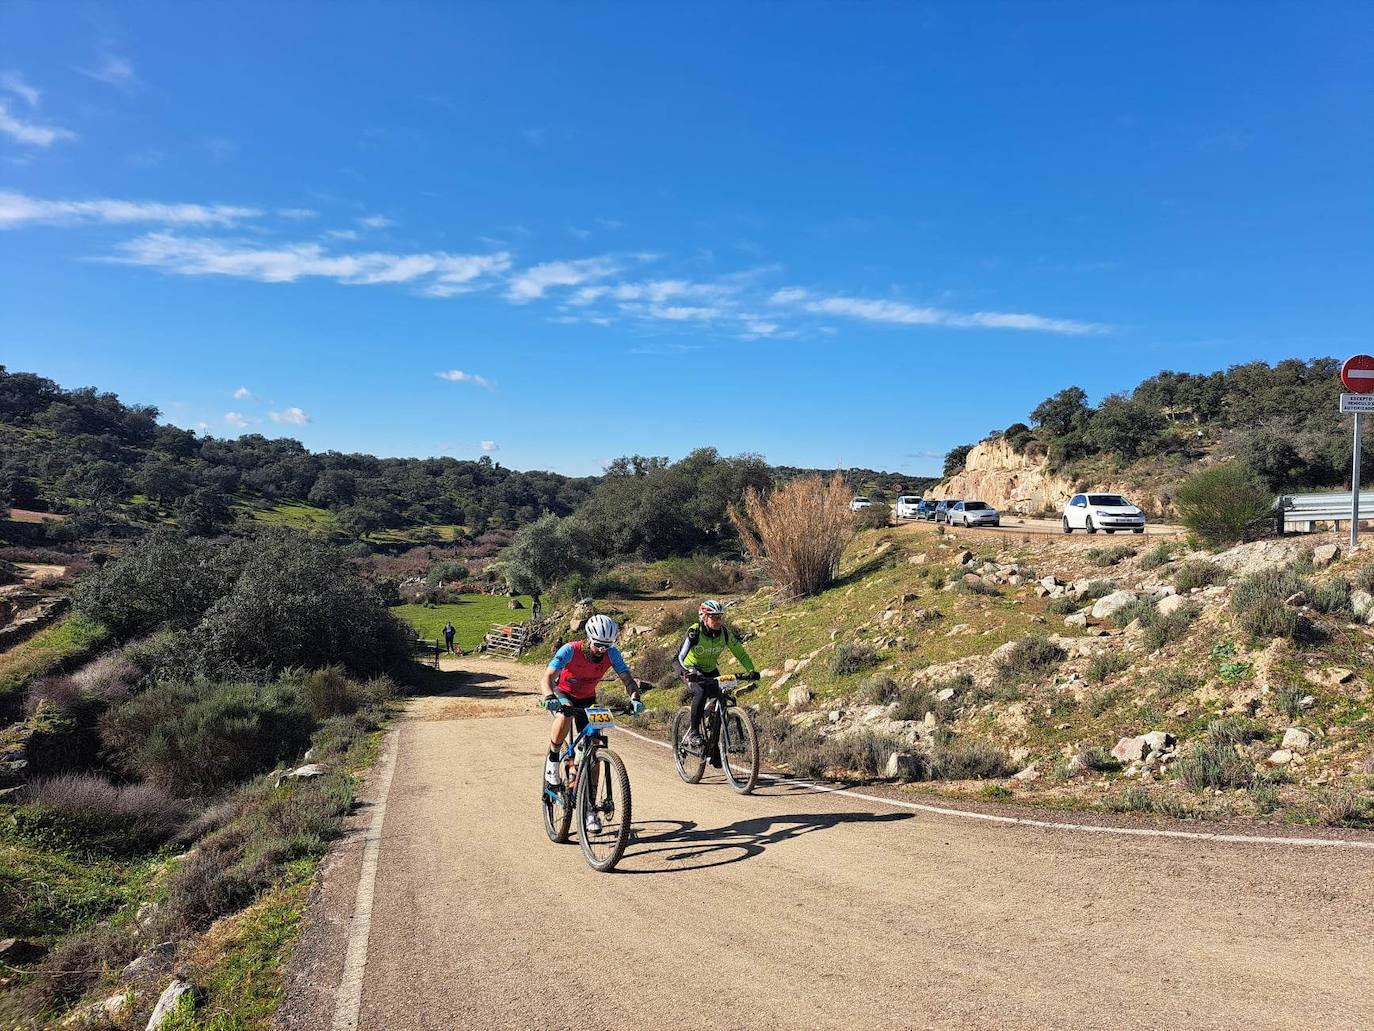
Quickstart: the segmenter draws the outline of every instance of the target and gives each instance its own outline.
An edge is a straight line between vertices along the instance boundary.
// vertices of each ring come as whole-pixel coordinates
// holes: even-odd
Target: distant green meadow
[[[531,599],[526,595],[519,598],[523,608],[514,611],[508,608],[509,596],[502,595],[462,594],[458,603],[429,607],[414,604],[396,607],[392,610],[415,629],[418,635],[428,640],[442,640],[442,629],[446,622],[452,621],[456,631],[455,642],[467,652],[475,648],[492,625],[522,623],[529,619]]]

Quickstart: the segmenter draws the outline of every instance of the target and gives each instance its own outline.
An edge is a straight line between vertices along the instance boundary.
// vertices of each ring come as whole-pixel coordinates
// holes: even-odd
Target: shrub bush
[[[1146,552],[1141,558],[1140,565],[1141,569],[1148,571],[1155,570],[1172,561],[1175,546],[1168,542],[1161,541]]]
[[[1095,580],[1088,584],[1078,600],[1080,604],[1094,602],[1114,592],[1116,588],[1112,582],[1107,580]]]
[[[102,717],[100,732],[104,748],[119,769],[151,781],[178,795],[212,795],[286,760],[297,758],[307,745],[315,722],[294,684],[217,683],[201,680],[185,684],[159,684]]]
[[[867,729],[863,729],[832,737],[825,742],[822,759],[827,768],[838,768],[872,778],[881,773],[889,757],[893,752],[910,750],[910,745],[901,738]]]
[[[1354,587],[1374,594],[1374,563],[1370,563],[1363,566],[1355,572],[1353,581]]]
[[[1130,662],[1124,655],[1112,652],[1105,652],[1094,656],[1090,661],[1085,672],[1085,678],[1091,683],[1100,683],[1112,675],[1125,669],[1129,666]]]
[[[875,502],[870,506],[853,513],[855,527],[860,530],[885,528],[890,523],[892,511],[889,505]]]
[[[877,664],[880,656],[870,645],[858,643],[836,645],[828,664],[829,671],[834,675],[841,676],[860,672]]]
[[[1249,759],[1238,754],[1232,744],[1211,740],[1209,734],[1209,740],[1198,743],[1194,749],[1179,760],[1175,767],[1178,777],[1193,790],[1215,788],[1229,789],[1250,787],[1255,778],[1254,765]]]
[[[669,679],[675,679],[676,675],[673,661],[677,648],[677,641],[670,644],[650,644],[643,647],[633,661],[632,670],[636,676],[651,683],[658,685]]]
[[[1043,635],[1034,635],[1018,640],[1005,656],[999,660],[998,670],[1001,675],[1009,679],[1018,680],[1034,675],[1062,661],[1067,656],[1063,649]]]
[[[1047,607],[1049,612],[1059,615],[1068,615],[1074,613],[1084,606],[1083,601],[1066,594],[1052,599]]]
[[[688,602],[666,608],[656,619],[654,625],[656,632],[663,634],[683,634],[698,619],[697,604]],[[678,640],[672,643],[675,649],[681,640],[680,636]]]
[[[1244,745],[1252,741],[1266,737],[1269,732],[1268,727],[1262,723],[1242,716],[1227,716],[1210,721],[1206,729],[1206,739],[1208,743],[1220,746]]]
[[[1099,745],[1081,746],[1076,754],[1081,768],[1091,772],[1106,772],[1119,769],[1121,765],[1110,753],[1107,749]]]
[[[1006,755],[994,745],[984,742],[955,742],[934,748],[931,755],[931,775],[934,779],[949,780],[998,778],[1007,776],[1014,770]]]
[[[1125,559],[1133,557],[1138,553],[1136,549],[1122,545],[1112,546],[1112,547],[1088,549],[1084,554],[1095,565],[1102,567],[1115,566]]]
[[[885,705],[897,700],[902,693],[902,686],[891,677],[886,675],[876,675],[867,679],[858,691],[858,697],[866,704]]]
[[[187,806],[152,784],[118,786],[103,777],[90,774],[65,774],[33,781],[24,789],[24,804],[12,816],[21,832],[44,831],[44,836],[65,847],[122,855],[142,852],[170,839],[187,818]]]
[[[128,697],[141,680],[141,671],[131,657],[119,651],[114,651],[105,654],[84,666],[72,675],[72,679],[85,694],[107,702],[118,702]]]
[[[1182,523],[1207,544],[1217,546],[1232,544],[1255,536],[1266,528],[1274,499],[1249,470],[1237,463],[1229,463],[1198,471],[1182,484],[1176,493],[1176,503]]]
[[[1194,559],[1182,563],[1173,573],[1173,584],[1180,593],[1187,593],[1196,588],[1200,588],[1223,582],[1228,578],[1225,570],[1214,562],[1204,559]]]
[[[1306,695],[1306,691],[1303,687],[1294,685],[1286,685],[1279,688],[1275,695],[1274,708],[1282,715],[1290,721],[1296,721],[1303,711],[1302,700]]]
[[[1314,587],[1311,596],[1311,604],[1314,609],[1325,614],[1348,616],[1353,615],[1351,600],[1352,589],[1349,580],[1338,577]]]
[[[1294,609],[1285,604],[1285,599],[1295,594],[1311,595],[1312,587],[1307,581],[1288,568],[1260,572],[1244,577],[1232,591],[1231,606],[1239,615],[1240,625],[1253,636],[1259,638],[1273,638],[1278,637],[1300,640],[1313,636],[1313,628],[1310,620]]]
[[[957,582],[957,589],[964,593],[982,596],[1000,596],[1000,592],[992,585],[982,579],[971,580],[960,578]]]
[[[747,552],[755,559],[787,598],[816,594],[834,581],[844,549],[853,536],[854,526],[848,506],[849,494],[842,477],[837,473],[827,482],[817,477],[798,477],[765,496],[750,486],[743,494],[743,511],[732,508],[729,515]]]
[[[357,710],[362,701],[360,686],[348,680],[340,666],[332,666],[309,671],[301,670],[285,670],[279,679],[282,684],[293,686],[299,691],[300,698],[316,721],[321,721],[334,716],[350,714]]]
[[[753,586],[752,579],[746,567],[738,563],[730,562],[699,553],[688,557],[667,558],[662,564],[667,576],[675,587],[705,595],[735,594],[749,590]]]

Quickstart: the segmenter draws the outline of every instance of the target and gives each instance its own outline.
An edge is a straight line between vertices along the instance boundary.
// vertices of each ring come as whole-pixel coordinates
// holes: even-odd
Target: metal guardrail
[[[1293,529],[1309,533],[1317,522],[1348,523],[1351,515],[1352,492],[1326,492],[1318,493],[1280,495],[1276,501],[1275,512],[1277,530],[1280,535]],[[1374,493],[1361,490],[1359,507],[1361,522],[1374,521]]]

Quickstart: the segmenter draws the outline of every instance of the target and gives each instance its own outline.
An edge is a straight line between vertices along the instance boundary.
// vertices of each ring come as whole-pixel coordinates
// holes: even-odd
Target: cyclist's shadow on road
[[[880,814],[845,811],[829,813],[799,813],[741,820],[719,828],[701,828],[694,821],[672,820],[643,821],[634,823],[635,836],[615,872],[631,874],[665,874],[706,869],[738,862],[760,855],[768,848],[814,832],[852,823],[887,823],[914,818],[912,813],[893,812]]]

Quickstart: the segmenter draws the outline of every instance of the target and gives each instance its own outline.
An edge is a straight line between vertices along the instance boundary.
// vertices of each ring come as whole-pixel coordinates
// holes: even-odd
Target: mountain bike
[[[569,734],[559,765],[561,781],[557,788],[543,781],[541,767],[541,805],[546,833],[554,843],[566,843],[575,816],[578,838],[585,860],[594,869],[602,873],[613,869],[622,857],[631,835],[631,792],[628,774],[620,757],[608,747],[605,732],[615,726],[612,710],[602,707],[586,708],[587,724],[580,733]],[[569,711],[571,707],[564,704],[557,712]]]
[[[750,713],[738,705],[736,694],[751,688],[738,688],[741,678],[731,675],[713,678],[718,690],[708,694],[702,718],[703,747],[691,748],[687,743],[691,727],[690,707],[683,706],[675,715],[672,726],[671,741],[677,771],[684,783],[699,784],[708,762],[720,766],[731,787],[738,793],[747,794],[756,786],[760,764],[760,753],[757,731]],[[756,681],[759,675],[755,673],[746,678]]]

